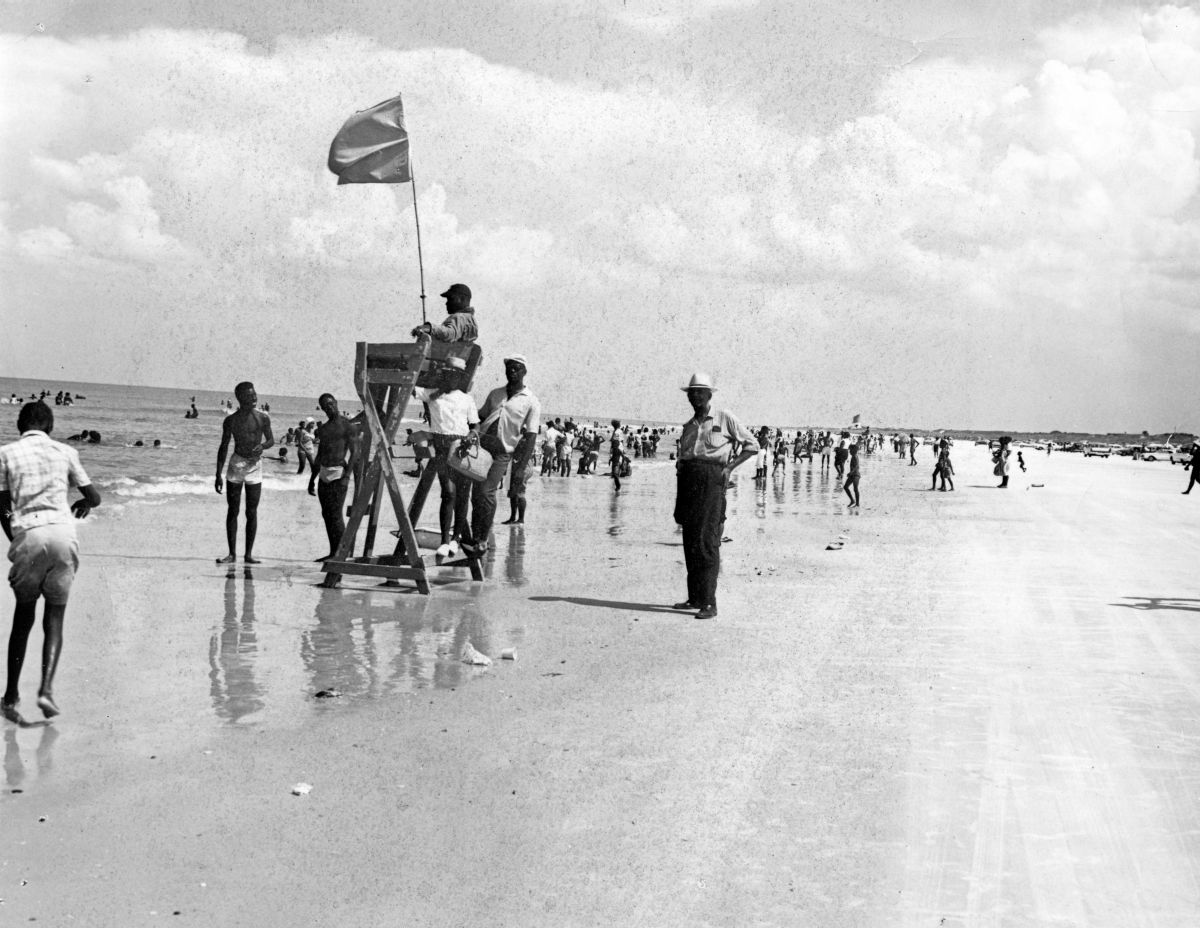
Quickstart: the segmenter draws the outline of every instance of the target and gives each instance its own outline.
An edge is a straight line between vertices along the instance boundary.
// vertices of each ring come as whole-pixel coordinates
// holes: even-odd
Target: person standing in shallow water
[[[716,592],[725,509],[725,493],[731,473],[740,465],[756,457],[760,445],[753,434],[728,411],[711,409],[713,382],[708,375],[697,372],[683,389],[695,415],[683,426],[677,463],[677,493],[673,519],[682,527],[687,579],[687,600],[674,604],[673,608],[683,610],[698,609],[696,619],[711,619],[717,616]]]
[[[216,559],[218,564],[236,562],[237,521],[244,487],[246,502],[244,562],[251,564],[260,563],[252,556],[257,529],[257,512],[262,486],[262,454],[274,444],[269,415],[256,409],[257,395],[252,382],[242,382],[234,389],[240,407],[224,419],[216,466],[215,489],[219,495],[228,482],[226,527],[228,556]],[[231,441],[234,447],[223,482],[222,473]]]
[[[0,715],[19,725],[27,724],[19,712],[19,682],[30,634],[35,623],[37,599],[44,598],[42,676],[36,704],[47,719],[60,714],[53,697],[53,683],[63,643],[63,626],[69,593],[78,565],[78,546],[73,517],[83,518],[101,502],[74,449],[49,438],[54,422],[53,411],[40,400],[24,405],[18,416],[19,441],[0,447],[0,525],[11,544],[7,555],[12,564],[8,577],[16,602],[8,647],[6,688],[0,706]],[[69,507],[66,494],[71,485],[78,488],[83,497]]]

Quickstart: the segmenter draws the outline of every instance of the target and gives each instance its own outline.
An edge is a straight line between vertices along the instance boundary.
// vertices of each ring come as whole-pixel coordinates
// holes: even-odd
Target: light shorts
[[[66,605],[79,561],[75,527],[71,522],[34,527],[18,534],[9,547],[8,557],[12,564],[9,573],[9,582],[18,603],[34,602],[41,595],[49,604]]]
[[[318,480],[322,483],[329,483],[341,480],[345,472],[344,466],[328,465],[320,468]]]
[[[248,459],[233,452],[228,464],[225,480],[230,483],[261,484],[263,479],[262,458]]]

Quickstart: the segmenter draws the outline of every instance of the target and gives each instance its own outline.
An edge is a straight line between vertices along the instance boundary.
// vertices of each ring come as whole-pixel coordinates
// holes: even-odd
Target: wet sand
[[[1178,466],[1028,453],[1031,471],[996,491],[986,449],[959,445],[957,493],[929,492],[930,451],[915,468],[886,453],[864,459],[863,511],[849,515],[832,482],[804,463],[756,490],[746,470],[731,498],[717,621],[703,623],[664,607],[684,595],[681,541],[672,524],[672,465],[638,466],[618,496],[605,478],[531,480],[528,526],[498,526],[485,585],[448,571],[429,598],[350,577],[340,592],[316,588],[324,537],[315,500],[294,491],[265,494],[253,577],[212,563],[223,550],[224,501],[214,497],[99,512],[81,528],[83,564],[72,599],[57,695],[64,715],[51,726],[18,730],[6,724],[0,814],[0,923],[143,925],[165,918],[202,925],[448,925],[1195,926],[1200,908],[1200,527]],[[497,661],[477,669],[457,660],[467,641]],[[24,709],[35,716],[36,658],[24,675]]]

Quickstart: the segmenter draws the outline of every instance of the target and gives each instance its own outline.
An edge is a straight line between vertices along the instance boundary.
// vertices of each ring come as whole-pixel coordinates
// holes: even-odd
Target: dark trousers
[[[682,528],[687,580],[688,602],[700,606],[716,606],[716,591],[720,562],[720,549],[725,513],[725,480],[722,465],[693,461],[685,461],[680,463],[677,473],[677,495],[675,509],[675,520]]]
[[[330,547],[330,554],[335,553],[345,530],[343,511],[349,480],[340,479],[327,482],[318,480],[317,493]]]
[[[485,480],[474,482],[471,494],[471,540],[477,543],[486,542],[491,530],[497,505],[497,491],[512,459],[512,453],[505,451],[496,436],[484,434],[480,440],[481,447],[493,455],[493,461]]]

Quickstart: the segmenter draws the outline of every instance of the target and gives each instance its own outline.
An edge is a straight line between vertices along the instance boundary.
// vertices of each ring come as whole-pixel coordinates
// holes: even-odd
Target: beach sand
[[[498,526],[486,584],[443,570],[430,597],[349,577],[341,591],[321,590],[314,558],[325,546],[316,500],[291,490],[264,494],[254,577],[222,568],[224,502],[215,495],[98,510],[81,528],[82,566],[70,603],[57,695],[64,715],[51,726],[18,730],[7,723],[0,809],[0,924],[139,926],[167,920],[200,925],[641,926],[1187,926],[1200,918],[1200,539],[1196,496],[1180,497],[1187,473],[1169,465],[1028,451],[1031,470],[997,491],[986,448],[958,445],[956,493],[929,492],[930,450],[914,468],[883,452],[864,459],[863,511],[848,515],[844,496],[805,463],[756,491],[746,468],[731,495],[717,620],[703,623],[664,607],[685,595],[670,462],[639,466],[618,496],[604,477],[531,480],[528,526]],[[25,671],[23,708],[35,717],[36,655]],[[480,669],[457,659],[467,642],[496,661]],[[5,586],[0,601],[7,628],[13,598]]]

